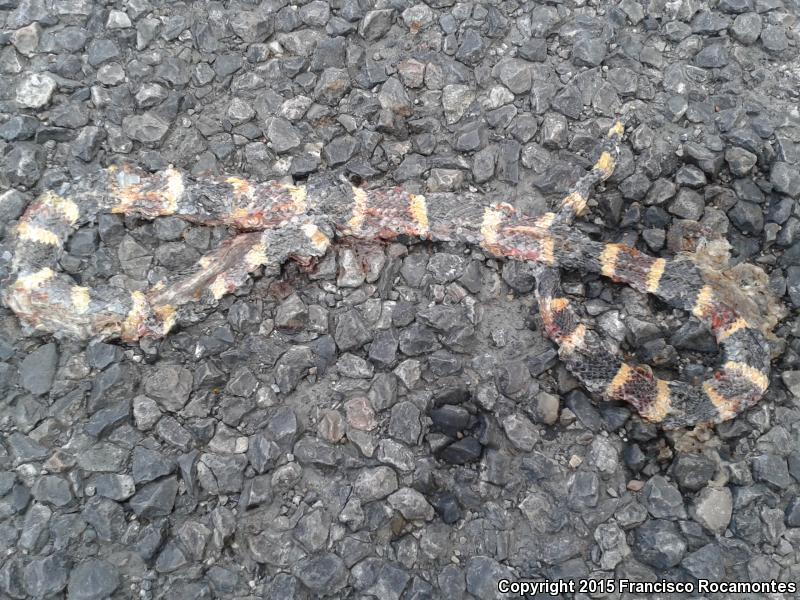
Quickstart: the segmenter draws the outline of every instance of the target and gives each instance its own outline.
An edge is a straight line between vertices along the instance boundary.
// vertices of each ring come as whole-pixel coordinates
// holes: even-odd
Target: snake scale
[[[627,402],[645,419],[670,428],[723,422],[757,403],[767,388],[770,358],[765,336],[722,299],[714,285],[688,257],[655,258],[623,244],[596,242],[573,226],[574,218],[582,213],[596,184],[610,177],[617,163],[624,124],[617,120],[599,145],[599,159],[563,200],[558,211],[533,218],[519,214],[509,203],[488,203],[477,193],[443,193],[415,194],[398,187],[365,189],[337,179],[297,186],[274,181],[252,182],[236,177],[190,177],[172,168],[153,174],[128,166],[113,166],[43,194],[30,204],[14,230],[11,274],[3,289],[3,300],[29,328],[81,338],[120,338],[125,341],[166,335],[174,325],[179,307],[210,296],[217,299],[234,290],[263,265],[279,266],[288,259],[310,261],[325,254],[334,236],[389,240],[402,235],[434,241],[449,241],[476,245],[493,255],[535,264],[536,294],[545,334],[558,345],[560,359],[589,391],[606,400]],[[605,343],[560,289],[560,268],[596,273],[655,296],[671,306],[689,312],[709,327],[721,348],[722,366],[701,385],[658,379],[648,367],[628,365]],[[61,250],[72,232],[104,211],[150,218],[170,215],[201,224],[228,225],[239,232],[200,260],[192,271],[158,283],[145,293],[108,286],[84,287],[57,269]]]

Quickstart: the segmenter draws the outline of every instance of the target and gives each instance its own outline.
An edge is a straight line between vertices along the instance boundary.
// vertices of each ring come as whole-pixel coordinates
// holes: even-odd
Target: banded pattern
[[[250,273],[265,265],[277,266],[289,259],[308,261],[325,254],[334,235],[387,240],[401,236],[478,245],[495,256],[533,262],[537,269],[536,293],[545,333],[558,344],[560,357],[588,390],[605,399],[630,403],[642,417],[670,428],[728,420],[757,402],[768,387],[769,355],[764,335],[724,302],[712,283],[706,283],[699,268],[688,258],[654,258],[622,244],[601,244],[573,228],[573,219],[584,212],[594,187],[614,172],[625,127],[617,121],[601,144],[597,161],[563,200],[559,211],[532,218],[520,215],[509,203],[487,204],[480,195],[464,193],[413,194],[399,187],[364,189],[339,180],[325,180],[304,186],[271,181],[257,184],[237,177],[191,178],[172,168],[151,175],[131,167],[111,167],[59,191],[46,192],[29,207],[16,226],[12,281],[3,288],[4,302],[30,327],[82,338],[115,336],[127,341],[166,335],[176,322],[181,308],[201,299],[215,300],[243,285]],[[647,366],[631,366],[615,355],[560,290],[560,268],[598,273],[647,293],[694,315],[710,328],[722,349],[722,368],[700,386],[658,379]],[[57,270],[61,249],[74,228],[93,219],[103,210],[152,218],[168,214],[201,224],[225,224],[241,231],[197,263],[193,271],[161,282],[146,292],[107,287],[86,288]]]

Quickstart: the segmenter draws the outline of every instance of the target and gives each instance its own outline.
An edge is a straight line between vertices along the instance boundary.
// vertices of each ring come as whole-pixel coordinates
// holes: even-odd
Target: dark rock
[[[713,477],[716,471],[716,467],[713,461],[702,455],[696,454],[679,454],[673,465],[671,473],[681,488],[690,491],[697,491],[704,487]]]
[[[444,523],[449,524],[455,523],[462,518],[463,513],[459,504],[455,496],[452,493],[444,492],[435,496],[432,500],[433,507]]]
[[[50,390],[58,363],[59,356],[57,347],[55,343],[50,343],[36,349],[25,358],[20,365],[20,382],[23,387],[31,393],[37,395],[41,395],[46,393]]]
[[[488,600],[497,597],[497,582],[503,580],[513,580],[514,576],[509,568],[501,564],[494,559],[488,556],[476,556],[469,559],[467,563],[466,574],[466,583],[467,591],[475,597],[481,600]]]
[[[681,519],[686,518],[686,512],[680,491],[663,477],[658,474],[647,481],[642,491],[644,499],[644,504],[652,516],[658,519]]]
[[[760,36],[761,42],[764,48],[768,51],[776,54],[785,51],[789,46],[789,38],[787,37],[784,25],[768,25],[763,28]]]
[[[578,471],[572,478],[569,488],[569,495],[568,502],[570,507],[580,512],[598,505],[599,491],[600,480],[596,473],[588,471]]]
[[[756,480],[766,483],[776,489],[787,489],[792,483],[792,479],[789,473],[786,459],[780,456],[772,454],[763,454],[753,459],[752,464],[753,474]]]
[[[132,456],[131,469],[134,480],[137,485],[149,482],[170,474],[174,472],[176,467],[176,463],[174,459],[159,452],[142,446],[136,446],[133,450]]]
[[[116,590],[120,583],[120,579],[116,568],[103,560],[92,558],[79,563],[71,572],[69,578],[67,600],[101,600],[109,596]]]
[[[728,213],[730,220],[742,233],[754,235],[760,234],[763,230],[764,226],[764,218],[763,211],[760,205],[740,200],[734,206]]]
[[[316,364],[315,358],[311,349],[306,346],[291,346],[278,360],[275,367],[275,380],[281,392],[287,394],[294,390],[303,378],[308,374],[308,370]]]
[[[243,473],[248,460],[243,454],[225,455],[205,453],[201,455],[197,465],[198,473],[198,478],[202,487],[210,494],[238,493],[243,487]]]
[[[638,553],[637,557],[647,564],[658,569],[668,569],[677,565],[683,560],[687,547],[686,543],[680,535],[676,526],[672,521],[656,520],[649,520],[635,530],[635,546]]]
[[[386,367],[393,367],[397,360],[398,339],[392,329],[378,330],[375,334],[369,349],[369,359],[373,362]]]
[[[581,35],[575,39],[572,51],[572,60],[574,64],[578,66],[595,67],[599,66],[605,58],[607,50],[605,41],[599,36]]]
[[[62,591],[67,585],[69,570],[69,560],[64,554],[54,554],[41,558],[36,558],[26,565],[23,576],[24,590],[33,598],[43,598],[50,597]]]
[[[293,565],[293,573],[308,589],[317,594],[323,593],[327,594],[339,592],[347,584],[348,572],[341,558],[335,554],[327,552],[320,555],[303,559]]]
[[[148,112],[140,115],[127,116],[123,120],[123,131],[129,138],[147,145],[159,145],[165,137],[169,129],[169,123],[165,122],[161,117],[153,113]]]
[[[695,55],[694,64],[703,68],[721,68],[727,65],[729,61],[729,57],[728,52],[725,46],[721,44],[714,44],[703,49]]]
[[[169,477],[164,479],[147,484],[136,492],[129,502],[130,507],[139,517],[151,519],[156,517],[167,516],[171,513],[174,505],[178,489],[177,477]]]
[[[800,527],[800,497],[795,496],[788,504],[785,510],[785,522],[788,527]]]
[[[118,541],[123,535],[125,528],[125,512],[122,507],[116,502],[108,498],[95,496],[86,501],[82,513],[83,518],[95,531],[99,539],[106,541]]]
[[[119,47],[113,40],[100,38],[91,40],[88,46],[88,61],[90,65],[96,68],[103,64],[119,58],[121,54]]]
[[[46,503],[58,508],[62,508],[68,506],[72,503],[74,498],[68,482],[62,477],[55,475],[46,475],[38,478],[31,491],[34,497],[37,501]]]
[[[471,436],[467,436],[445,447],[437,452],[437,457],[448,463],[462,465],[479,460],[482,452],[482,447],[476,438]]]
[[[39,126],[39,120],[27,115],[14,115],[0,126],[0,138],[9,141],[21,141],[31,139],[35,134]]]
[[[351,351],[359,348],[366,343],[372,340],[372,335],[363,319],[358,311],[354,309],[340,315],[337,320],[334,336],[337,346],[341,352]]]
[[[317,100],[324,104],[333,105],[337,104],[342,97],[349,92],[351,86],[349,77],[346,70],[335,68],[328,68],[323,71],[314,89],[314,95]]]
[[[673,202],[669,206],[669,212],[684,219],[699,220],[703,213],[704,209],[704,201],[702,196],[693,190],[682,188]]]
[[[144,390],[147,395],[157,401],[166,410],[173,412],[179,411],[187,402],[191,392],[193,379],[190,371],[177,365],[164,365],[153,370],[145,377]]]
[[[45,165],[45,157],[42,149],[39,145],[28,142],[20,142],[6,147],[0,163],[0,172],[8,181],[13,186],[33,187],[39,180],[43,173]]]
[[[402,330],[399,335],[399,347],[402,352],[409,356],[414,356],[433,352],[441,347],[433,330],[421,324],[415,322]]]
[[[485,53],[486,46],[479,32],[471,28],[467,28],[464,32],[457,51],[455,55],[455,59],[469,66],[475,66],[481,61]]]
[[[729,29],[731,36],[737,41],[745,45],[749,45],[755,42],[759,37],[762,30],[762,19],[756,12],[749,12],[744,14],[739,14],[734,20]]]
[[[777,192],[785,194],[795,199],[800,198],[800,173],[796,167],[784,162],[777,162],[773,164],[770,175],[770,180]]]
[[[700,579],[705,579],[711,581],[720,581],[724,579],[725,573],[725,566],[723,556],[719,546],[713,543],[710,543],[689,554],[682,560],[681,565],[686,570],[694,577]]]

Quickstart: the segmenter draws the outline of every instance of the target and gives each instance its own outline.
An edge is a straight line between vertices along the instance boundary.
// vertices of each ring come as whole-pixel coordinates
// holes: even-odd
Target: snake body
[[[534,218],[521,215],[508,203],[487,203],[479,194],[459,193],[414,194],[399,187],[364,189],[336,179],[296,186],[272,181],[257,183],[236,177],[192,178],[172,168],[152,174],[129,167],[109,167],[94,177],[83,178],[58,191],[45,192],[28,207],[15,228],[10,282],[3,289],[4,302],[31,328],[82,338],[120,338],[126,341],[166,335],[174,325],[178,308],[209,295],[217,299],[232,292],[262,265],[279,265],[288,259],[311,260],[324,255],[334,237],[390,240],[402,235],[436,241],[453,241],[479,246],[493,255],[536,264],[536,295],[545,333],[558,345],[560,359],[588,390],[604,399],[627,402],[645,419],[669,428],[724,422],[758,402],[768,386],[769,354],[764,335],[721,299],[713,282],[706,282],[696,264],[686,257],[654,258],[625,245],[596,242],[572,226],[575,216],[582,213],[596,184],[608,178],[615,168],[624,126],[616,121],[599,147],[599,158],[562,201],[560,210]],[[709,327],[722,349],[722,366],[701,385],[659,379],[645,366],[631,366],[613,352],[560,291],[559,268],[597,273],[659,298],[671,306],[690,312]],[[85,288],[57,269],[60,252],[74,228],[91,221],[103,210],[149,218],[171,215],[197,223],[227,225],[241,232],[200,260],[192,272],[161,282],[145,293],[110,286]]]

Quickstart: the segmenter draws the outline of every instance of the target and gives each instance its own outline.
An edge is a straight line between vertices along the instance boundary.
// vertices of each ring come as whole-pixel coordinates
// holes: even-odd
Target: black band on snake
[[[120,338],[127,341],[166,335],[175,323],[177,308],[208,295],[219,298],[240,286],[250,274],[266,264],[279,265],[288,259],[307,260],[324,255],[333,236],[388,240],[404,235],[435,241],[454,241],[479,246],[493,255],[537,264],[536,294],[546,335],[558,344],[560,358],[589,391],[605,399],[630,403],[643,418],[669,428],[724,422],[757,403],[768,387],[769,351],[763,334],[723,300],[713,282],[706,281],[695,263],[684,256],[668,259],[651,257],[625,245],[595,242],[572,226],[574,217],[582,213],[596,184],[608,178],[615,168],[624,126],[616,121],[600,147],[599,160],[564,199],[558,212],[531,218],[519,214],[509,203],[486,204],[479,194],[457,193],[414,194],[397,187],[365,189],[340,181],[295,186],[272,181],[257,183],[234,177],[191,178],[171,168],[153,175],[128,167],[109,167],[95,177],[82,178],[59,192],[45,192],[32,203],[16,225],[11,279],[2,292],[6,304],[31,328],[82,338]],[[699,386],[656,378],[648,368],[624,363],[577,313],[560,291],[559,269],[576,269],[609,277],[694,315],[710,328],[722,350],[722,367]],[[192,273],[158,284],[146,293],[111,287],[83,287],[57,269],[62,247],[75,228],[94,219],[102,210],[150,218],[172,215],[200,224],[222,224],[243,231],[200,260]]]

